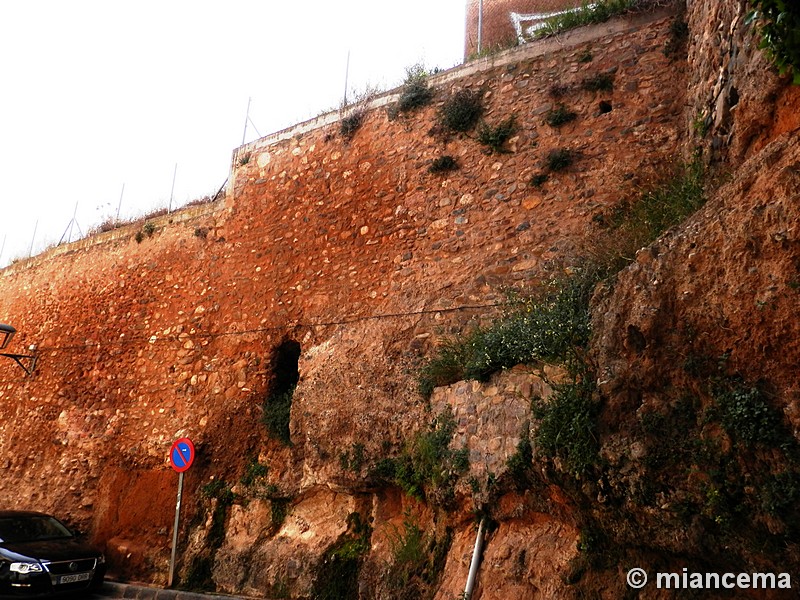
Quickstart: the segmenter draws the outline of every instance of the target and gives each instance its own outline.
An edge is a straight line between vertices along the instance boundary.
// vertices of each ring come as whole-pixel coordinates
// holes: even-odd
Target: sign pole
[[[173,532],[172,545],[169,571],[168,586],[170,588],[173,586],[176,557],[179,526],[180,511],[181,507],[184,478],[184,473],[182,470],[179,474],[176,508]]]
[[[193,462],[195,454],[195,449],[193,443],[187,438],[180,438],[174,442],[171,448],[169,457],[173,470],[179,473],[178,489],[174,524],[168,582],[168,587],[172,587],[174,579],[175,564],[176,560],[180,513],[184,481],[184,472],[190,467]]]

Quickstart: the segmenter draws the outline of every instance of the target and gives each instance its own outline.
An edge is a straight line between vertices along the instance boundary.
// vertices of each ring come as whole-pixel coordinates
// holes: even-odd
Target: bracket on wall
[[[38,361],[38,356],[36,353],[28,355],[7,353],[0,353],[0,356],[11,358],[13,360],[25,371],[28,376],[30,376],[34,370]]]
[[[36,352],[36,345],[30,346],[31,354],[0,353],[0,356],[11,358],[30,376],[34,370],[38,361],[38,355]],[[5,349],[13,337],[17,330],[12,326],[0,323],[0,349]]]

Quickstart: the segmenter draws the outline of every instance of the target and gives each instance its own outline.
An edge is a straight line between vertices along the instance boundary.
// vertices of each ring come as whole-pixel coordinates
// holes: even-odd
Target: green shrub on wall
[[[480,122],[478,126],[477,137],[478,141],[486,147],[487,153],[505,153],[509,151],[504,146],[517,131],[516,115],[513,115],[495,126],[491,126],[484,122]]]
[[[403,113],[407,113],[428,105],[432,102],[434,95],[434,91],[428,86],[428,72],[423,65],[418,63],[406,69],[406,78],[396,107],[398,112]]]
[[[469,460],[466,448],[455,450],[451,448],[451,442],[457,427],[452,411],[449,406],[436,416],[427,428],[419,432],[408,442],[400,455],[394,458],[384,458],[373,467],[373,476],[388,482],[392,482],[399,486],[409,496],[443,507],[451,506],[454,499],[455,485],[458,478],[469,470]]]
[[[560,469],[578,478],[588,472],[599,460],[599,445],[596,430],[597,417],[600,407],[593,397],[596,390],[595,383],[595,375],[584,365],[576,365],[571,376],[567,381],[554,385],[554,394],[547,402],[539,400],[532,405],[533,413],[540,421],[534,436],[535,445],[543,455],[560,460]]]
[[[793,73],[793,84],[800,85],[800,4],[795,0],[751,0],[753,9],[748,16],[747,22],[757,24],[761,40],[759,44],[760,48],[766,50],[782,74]]]
[[[450,96],[439,109],[438,122],[444,131],[451,133],[464,133],[473,129],[478,123],[485,110],[483,104],[482,93],[478,90],[461,89]]]

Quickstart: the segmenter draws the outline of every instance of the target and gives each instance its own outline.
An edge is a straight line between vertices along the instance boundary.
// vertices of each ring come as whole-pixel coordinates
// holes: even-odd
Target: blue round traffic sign
[[[193,444],[189,438],[180,438],[174,442],[171,448],[169,456],[172,467],[175,471],[180,473],[186,471],[191,465],[194,459],[195,453],[195,449]]]

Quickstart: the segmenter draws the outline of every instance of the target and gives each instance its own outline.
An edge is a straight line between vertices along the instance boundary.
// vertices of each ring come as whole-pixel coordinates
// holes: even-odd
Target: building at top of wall
[[[580,0],[467,0],[465,42],[465,59],[482,51],[509,47],[530,39],[531,30],[545,18],[551,14],[579,7],[584,3]]]

